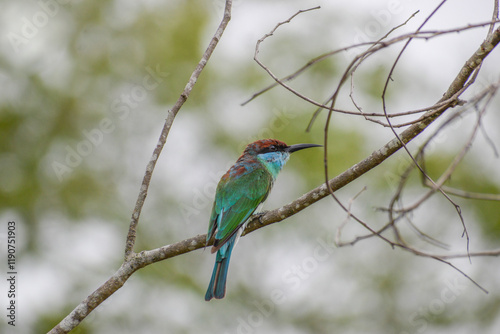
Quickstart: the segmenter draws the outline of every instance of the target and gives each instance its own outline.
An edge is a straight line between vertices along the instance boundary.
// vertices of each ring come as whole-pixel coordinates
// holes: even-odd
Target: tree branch
[[[124,261],[119,270],[106,282],[83,301],[65,318],[48,333],[54,334],[67,333],[73,329],[96,307],[122,286],[125,282],[136,270],[145,266],[144,261],[133,252],[133,248],[136,240],[136,232],[140,214],[146,198],[149,186],[154,169],[165,143],[174,120],[177,114],[189,96],[201,73],[205,67],[228,24],[231,18],[232,0],[226,0],[223,17],[217,29],[201,59],[192,73],[183,91],[174,105],[168,112],[160,137],[149,162],[146,169],[134,210],[133,211],[126,241]]]
[[[151,250],[134,253],[132,249],[135,242],[135,232],[141,209],[147,194],[148,185],[155,165],[176,114],[191,92],[192,88],[221,36],[230,18],[231,0],[227,0],[224,17],[217,31],[210,44],[176,104],[169,113],[159,141],[147,168],[137,203],[133,214],[127,242],[125,260],[117,272],[83,301],[65,318],[48,333],[67,333],[74,328],[93,310],[122,286],[134,272],[150,264],[196,250],[204,247],[206,235],[200,235],[172,244]],[[253,216],[244,233],[247,234],[265,226],[281,221],[299,212],[310,205],[329,195],[328,187],[333,191],[337,190],[374,168],[400,149],[403,143],[407,143],[417,136],[430,124],[454,104],[450,102],[428,111],[420,118],[420,122],[413,125],[399,134],[399,139],[395,138],[373,153],[341,174],[303,195],[294,201],[280,208],[268,212],[262,216]],[[450,100],[460,94],[474,71],[500,41],[500,28],[493,32],[489,38],[483,42],[479,48],[467,61],[440,101]],[[493,255],[497,256],[498,251],[477,254]],[[440,258],[436,260],[452,265]],[[414,250],[400,247],[415,252]]]
[[[197,66],[191,75],[183,91],[174,105],[169,111],[158,141],[151,158],[147,166],[140,190],[132,216],[126,242],[125,253],[125,261],[133,254],[133,247],[135,243],[136,235],[136,230],[141,211],[145,201],[151,178],[153,172],[157,161],[165,144],[168,135],[174,120],[177,114],[189,96],[201,73],[205,67],[219,41],[231,18],[231,14],[232,0],[226,0],[224,12],[222,20]]]

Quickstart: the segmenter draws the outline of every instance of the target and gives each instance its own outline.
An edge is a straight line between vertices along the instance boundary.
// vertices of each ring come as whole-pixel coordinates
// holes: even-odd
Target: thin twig
[[[459,217],[463,227],[463,234],[466,238],[466,243],[467,251],[469,251],[470,239],[461,210],[460,206],[456,203],[441,189],[423,169],[418,163],[409,150],[406,145],[401,139],[392,125],[389,117],[385,118],[395,136],[400,142],[406,152],[425,178],[432,184],[434,189],[439,190],[442,195],[453,205]],[[385,83],[382,95],[382,102],[384,114],[387,115],[386,100],[385,98],[389,83],[392,79],[392,75],[399,60],[413,38],[409,38],[396,58],[390,70]],[[417,33],[430,19],[444,4],[448,0],[443,0],[417,29]],[[480,68],[480,64],[475,70],[475,74],[469,82],[472,83]],[[389,211],[389,215],[392,215],[392,211]]]
[[[347,51],[351,49],[365,46],[376,47],[370,50],[373,53],[381,49],[406,40],[410,38],[419,39],[426,39],[426,40],[446,34],[455,33],[471,29],[483,27],[500,21],[496,20],[474,24],[470,24],[466,26],[447,30],[435,31],[421,31],[418,33],[410,33],[402,35],[386,41],[379,41],[358,43],[349,46],[325,53],[309,61],[295,72],[280,79],[266,66],[259,61],[257,61],[262,68],[273,78],[275,82],[255,93],[240,105],[245,105],[260,95],[277,86],[281,86],[288,90],[300,98],[318,107],[311,120],[308,129],[312,126],[312,122],[322,108],[327,110],[330,108],[325,104],[330,101],[330,97],[325,103],[320,103],[304,95],[284,83],[296,78],[310,67],[336,54]],[[332,109],[336,112],[353,115],[362,116],[387,117],[382,113],[363,113],[353,111],[338,109]],[[423,109],[399,113],[391,114],[388,117],[397,117],[411,114],[424,112],[428,110],[437,108],[437,106],[432,106]],[[358,55],[358,60],[368,52]],[[272,36],[268,34],[265,38]],[[281,24],[287,23],[286,21]]]
[[[492,50],[490,46],[498,44],[500,40],[500,29],[497,29],[493,35],[482,43],[480,47],[470,59],[466,63],[459,74],[452,83],[447,91],[441,100],[447,99],[458,93],[460,93],[471,84],[474,80],[481,61],[477,61],[477,57],[481,57],[481,55]],[[450,106],[445,106],[436,111],[429,111],[422,117],[420,124],[415,124],[403,132],[399,135],[394,131],[396,138],[393,140],[397,150],[404,146],[417,165],[415,160],[406,147],[406,144],[410,139],[405,138],[405,134],[417,132],[419,133],[422,131],[446,110]],[[392,247],[397,246],[413,252],[418,252],[418,251],[400,244],[389,242]],[[331,109],[325,127],[325,145],[327,140],[328,125],[332,110]],[[464,224],[460,209],[452,200],[447,197],[455,206],[463,225]],[[329,181],[326,184],[330,193],[335,200],[339,202],[337,198],[333,194],[333,189],[329,187]],[[335,97],[340,87],[337,87],[332,100],[332,108],[334,104]],[[443,260],[437,259],[455,268],[460,272],[463,273],[451,264]],[[463,274],[484,291],[486,291],[469,277]],[[327,176],[326,154],[325,152],[325,173]],[[394,221],[394,217],[390,217],[390,221]],[[344,81],[342,77],[339,86]],[[426,117],[432,112],[432,117]],[[469,252],[468,242],[467,244],[467,251]],[[377,236],[381,236],[377,232]],[[473,59],[476,59],[475,64]]]
[[[344,245],[341,241],[341,234],[342,230],[349,221],[351,217],[351,210],[353,202],[360,196],[362,192],[366,191],[367,187],[365,186],[353,197],[348,201],[347,212],[347,216],[343,222],[341,223],[337,229],[337,231],[335,239],[335,243],[337,247],[341,247]]]

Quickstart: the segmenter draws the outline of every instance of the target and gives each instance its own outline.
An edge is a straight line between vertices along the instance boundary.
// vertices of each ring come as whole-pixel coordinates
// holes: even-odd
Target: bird
[[[249,218],[267,198],[279,173],[289,158],[291,153],[304,149],[314,147],[321,147],[321,145],[311,144],[297,144],[289,146],[283,142],[276,139],[262,139],[248,144],[236,162],[221,178],[217,186],[206,239],[206,246],[215,235],[215,240],[211,249],[212,254],[217,252],[216,259],[211,278],[205,297],[206,302],[213,298],[222,299],[226,294],[226,282],[231,254],[233,249],[246,226]]]

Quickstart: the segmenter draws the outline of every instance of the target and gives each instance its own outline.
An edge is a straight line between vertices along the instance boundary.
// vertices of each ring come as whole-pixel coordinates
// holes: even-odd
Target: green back
[[[216,231],[216,242],[213,247],[219,248],[224,244],[253,213],[256,209],[267,197],[273,184],[273,177],[265,168],[257,168],[245,174],[230,178],[229,174],[224,175],[218,185],[214,204],[211,215],[207,241],[208,241]]]

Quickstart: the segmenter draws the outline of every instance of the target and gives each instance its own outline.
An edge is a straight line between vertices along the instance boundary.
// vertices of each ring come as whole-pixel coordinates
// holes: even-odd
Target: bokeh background
[[[16,328],[6,325],[6,311],[1,312],[0,333],[42,333],[48,331],[120,267],[129,220],[146,166],[155,145],[167,113],[180,94],[221,19],[224,0],[164,1],[2,0],[1,5],[0,85],[0,243],[4,255],[8,220],[17,221],[18,316]],[[134,274],[123,288],[97,308],[73,333],[397,333],[498,333],[500,329],[499,258],[489,257],[451,261],[489,291],[487,295],[449,266],[392,248],[375,237],[348,247],[334,248],[333,241],[347,215],[329,197],[281,223],[262,229],[241,240],[233,254],[225,300],[208,302],[203,301],[215,256],[200,250],[149,266]],[[304,132],[315,108],[278,87],[242,107],[248,97],[273,81],[253,60],[256,41],[298,10],[320,5],[321,9],[300,15],[261,45],[260,58],[280,77],[291,73],[311,59],[327,51],[378,38],[419,10],[418,15],[396,33],[411,32],[432,12],[438,1],[234,1],[231,23],[186,104],[177,117],[154,174],[138,228],[136,251],[155,248],[206,232],[215,187],[221,174],[235,161],[247,143],[269,136],[290,143],[322,143],[325,114],[320,114],[310,132]],[[390,111],[403,111],[430,106],[439,99],[465,62],[486,36],[487,27],[413,42],[402,58],[387,96]],[[449,184],[468,191],[500,193],[500,165],[490,141],[500,150],[499,101],[496,97],[483,121],[484,130]],[[334,115],[330,129],[329,146],[330,176],[340,173],[393,138],[388,129],[354,116]],[[367,189],[352,204],[352,211],[376,228],[387,222],[387,214],[375,209],[387,205],[409,158],[402,151],[375,169],[336,193],[345,204],[366,185]],[[461,223],[452,205],[437,194],[410,217],[422,231],[450,246],[448,252],[423,241],[403,223],[405,239],[420,249],[441,254],[463,254],[466,250]],[[269,210],[285,204],[325,181],[321,150],[307,150],[291,157],[264,208]],[[454,198],[461,207],[470,234],[472,251],[500,248],[500,204]],[[380,112],[380,97],[385,78],[400,47],[381,51],[356,72],[355,96],[366,112]],[[295,88],[321,102],[331,93],[348,63],[361,48],[325,60],[292,83]],[[436,138],[426,157],[430,174],[437,178],[461,148],[477,117],[468,112]],[[428,23],[427,29],[447,29],[490,20],[494,1],[449,1]],[[471,97],[499,78],[500,49],[489,56],[475,84],[463,98]],[[414,174],[403,202],[411,205],[425,191]],[[342,229],[342,240],[348,241],[367,232],[351,221]],[[339,98],[338,108],[353,109],[347,88]],[[5,311],[7,286],[2,275],[0,297]],[[427,133],[409,146],[415,150]]]

